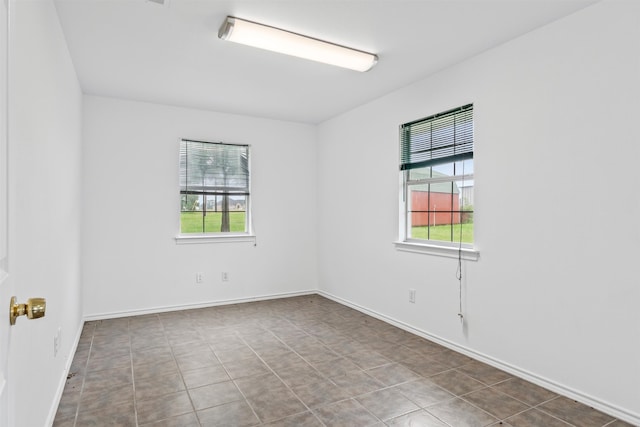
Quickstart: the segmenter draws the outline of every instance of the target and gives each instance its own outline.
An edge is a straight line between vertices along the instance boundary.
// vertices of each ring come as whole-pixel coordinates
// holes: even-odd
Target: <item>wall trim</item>
[[[77,350],[85,322],[81,320],[74,340],[66,361],[52,404],[47,419],[46,426],[50,427],[53,426],[58,407],[62,397],[66,383],[67,377],[69,374],[71,366]]]
[[[318,290],[317,294],[366,314],[404,330],[432,341],[477,360],[507,372],[515,376],[523,379],[601,411],[623,421],[640,426],[640,414],[636,414],[618,406],[604,401],[536,374],[487,355],[412,326],[406,323],[368,308],[332,294],[323,290]]]
[[[317,294],[317,290],[308,290],[304,291],[300,291],[261,295],[261,296],[208,301],[203,303],[194,303],[156,307],[152,308],[131,310],[93,314],[84,316],[84,321],[91,321],[142,315],[184,310],[203,308],[226,305],[269,300],[273,299],[286,298],[309,295]]]

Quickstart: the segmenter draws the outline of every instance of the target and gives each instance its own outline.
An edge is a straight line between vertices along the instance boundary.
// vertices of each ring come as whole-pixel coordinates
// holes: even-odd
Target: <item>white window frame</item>
[[[475,182],[473,173],[465,173],[458,175],[435,177],[428,177],[411,181],[409,180],[410,170],[401,170],[399,181],[399,228],[398,233],[399,239],[393,243],[397,250],[408,252],[425,254],[476,261],[479,259],[479,252],[475,243],[475,235],[472,243],[462,243],[454,241],[445,241],[411,238],[409,228],[411,226],[409,216],[411,213],[410,186],[415,185],[419,185],[445,183],[464,181]],[[455,163],[456,159],[452,159],[450,163]],[[474,219],[474,230],[475,228],[475,217]]]
[[[178,184],[178,218],[177,225],[178,233],[175,237],[176,244],[195,244],[218,243],[224,243],[247,242],[256,244],[256,237],[253,230],[252,211],[251,163],[252,159],[251,150],[251,146],[247,144],[239,144],[223,142],[218,142],[180,138],[178,145],[178,153],[180,150],[180,144],[184,141],[218,144],[247,147],[248,161],[248,193],[245,200],[245,232],[214,232],[192,233],[181,233],[181,202],[182,198],[180,182]],[[180,159],[180,154],[177,158]]]

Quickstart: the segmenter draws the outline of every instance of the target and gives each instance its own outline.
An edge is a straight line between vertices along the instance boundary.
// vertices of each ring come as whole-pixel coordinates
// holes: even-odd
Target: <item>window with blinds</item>
[[[473,245],[473,211],[474,195],[473,161],[474,147],[473,122],[473,105],[469,104],[461,107],[401,125],[400,130],[400,172],[402,176],[403,184],[401,201],[403,206],[403,241],[428,241],[446,245],[469,247]]]
[[[180,216],[180,234],[245,233],[249,232],[250,173],[249,168],[249,145],[243,145],[197,141],[182,139],[180,143]]]

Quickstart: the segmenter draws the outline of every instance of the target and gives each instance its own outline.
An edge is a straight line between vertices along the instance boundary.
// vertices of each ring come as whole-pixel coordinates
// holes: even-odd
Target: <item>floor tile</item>
[[[374,351],[358,351],[353,353],[351,353],[344,356],[350,360],[362,369],[369,369],[388,364],[391,362],[380,354]]]
[[[101,389],[95,389],[83,392],[80,398],[79,407],[79,411],[84,412],[91,411],[95,411],[100,409],[123,404],[129,402],[133,402],[133,385],[131,384],[120,385],[120,386]]]
[[[160,363],[175,360],[169,345],[155,345],[151,347],[146,347],[138,349],[136,348],[132,348],[133,362],[134,366],[152,363]]]
[[[537,408],[578,427],[600,427],[615,419],[608,415],[582,404],[565,397],[559,397],[541,405]]]
[[[343,375],[330,378],[334,383],[342,388],[351,396],[356,396],[368,393],[380,389],[384,387],[381,383],[362,371],[355,371],[353,372],[349,372]]]
[[[128,427],[135,426],[135,413],[133,403],[134,402],[130,401],[127,403],[105,407],[94,411],[84,412],[79,412],[78,415],[75,426],[78,427]]]
[[[134,365],[133,369],[134,377],[134,381],[138,382],[138,381],[146,378],[159,376],[177,373],[179,373],[178,367],[175,360],[171,359],[155,363],[150,363],[144,364]]]
[[[522,379],[518,378],[514,378],[498,384],[494,386],[494,388],[506,394],[531,406],[537,405],[555,398],[557,394]]]
[[[448,371],[450,368],[429,358],[415,353],[405,355],[397,360],[396,361],[406,367],[424,377],[428,377]]]
[[[182,376],[186,386],[188,389],[200,387],[206,385],[227,381],[230,379],[222,365],[208,367],[195,369],[182,373]]]
[[[216,351],[232,350],[233,349],[246,347],[246,345],[241,338],[232,333],[226,332],[224,335],[213,338],[207,339],[207,341],[213,350]]]
[[[193,408],[186,391],[182,391],[157,398],[137,402],[138,423],[143,424],[165,419],[192,412]]]
[[[399,385],[394,388],[419,406],[424,408],[447,400],[451,400],[454,396],[429,380],[425,379],[415,381]]]
[[[195,409],[200,410],[230,402],[242,400],[245,399],[234,383],[230,381],[228,381],[191,389],[188,392]]]
[[[84,383],[83,392],[102,391],[133,384],[133,379],[131,367],[119,367],[121,368],[116,368],[91,372],[87,372]]]
[[[403,343],[404,346],[412,350],[422,354],[429,354],[440,351],[444,351],[445,347],[431,341],[418,337],[414,337]]]
[[[308,409],[291,391],[285,388],[273,389],[268,393],[257,395],[247,396],[247,401],[262,422],[267,422],[276,420],[305,411]]]
[[[277,343],[263,346],[263,347],[253,349],[256,353],[260,357],[264,360],[269,359],[273,359],[290,353],[295,355],[295,353],[292,349],[282,342]]]
[[[454,368],[470,363],[473,359],[449,349],[446,349],[441,351],[432,353],[428,355],[429,359],[430,359],[443,365]]]
[[[181,376],[177,371],[170,374],[147,377],[135,381],[135,394],[137,400],[145,400],[164,395],[179,391],[184,390],[185,386]]]
[[[297,387],[293,387],[294,392],[309,408],[313,408],[349,398],[350,396],[345,390],[328,380],[321,380],[314,383],[301,385]]]
[[[175,357],[191,354],[198,353],[204,353],[213,351],[210,346],[207,342],[203,341],[198,341],[200,342],[172,345],[171,346],[172,352]]]
[[[202,426],[206,427],[231,426],[238,427],[252,426],[260,424],[260,421],[254,413],[249,405],[244,400],[229,403],[222,405],[210,408],[197,412],[198,417]]]
[[[398,392],[392,389],[383,389],[356,398],[356,400],[370,412],[381,420],[387,420],[419,409],[419,407],[404,396]]]
[[[499,420],[476,407],[458,398],[452,400],[437,404],[427,409],[428,412],[452,426],[459,427],[477,427],[489,425]]]
[[[196,415],[195,412],[193,412],[166,419],[145,424],[141,424],[140,427],[199,427],[200,424]]]
[[[429,413],[423,410],[418,410],[386,421],[386,425],[390,427],[449,427]]]
[[[74,427],[75,425],[75,421],[76,421],[75,417],[71,418],[61,418],[56,415],[56,417],[52,425],[52,427]]]
[[[321,374],[314,369],[311,365],[305,363],[304,365],[295,366],[295,367],[287,369],[277,370],[276,373],[281,379],[284,382],[290,387],[294,387],[306,384],[317,382],[322,379]]]
[[[492,385],[512,378],[512,376],[505,372],[484,363],[477,361],[473,361],[469,363],[456,368],[459,371],[487,385]]]
[[[386,365],[380,367],[367,370],[366,372],[386,386],[390,386],[399,384],[410,381],[416,380],[421,378],[420,376],[409,369],[397,363]]]
[[[462,373],[455,370],[451,370],[428,378],[437,385],[455,395],[461,395],[486,387],[484,384]]]
[[[273,427],[323,427],[323,425],[316,416],[309,412],[305,412],[303,413],[287,417],[270,423],[264,424],[264,426]]]
[[[502,393],[491,388],[485,388],[462,396],[463,399],[477,407],[489,413],[499,419],[503,419],[524,411],[530,408],[529,406]]]
[[[314,364],[313,365],[319,372],[329,378],[344,375],[349,372],[360,371],[361,369],[351,361],[345,358],[339,358],[331,361]]]
[[[569,425],[563,421],[550,415],[535,409],[532,409],[516,415],[505,420],[506,423],[513,427],[569,427]]]
[[[96,357],[92,354],[88,361],[86,369],[88,371],[95,371],[102,370],[111,369],[119,367],[131,367],[131,359],[130,350],[126,348],[126,351],[121,354],[115,354],[111,356]]]
[[[243,394],[248,397],[270,393],[273,390],[286,389],[286,385],[277,377],[272,373],[249,377],[241,378],[235,381],[235,383]]]
[[[222,363],[231,362],[235,360],[240,360],[250,358],[254,358],[255,354],[253,350],[249,347],[245,345],[245,346],[237,348],[231,349],[224,349],[216,350],[215,354]]]
[[[56,414],[56,419],[70,419],[75,420],[79,404],[80,398],[81,397],[80,393],[68,393],[66,389],[65,389],[58,406]]]
[[[351,354],[360,351],[367,351],[368,349],[366,346],[358,342],[349,339],[341,342],[335,343],[329,346],[333,351],[339,354],[344,355]]]
[[[273,355],[269,354],[260,356],[264,362],[270,368],[276,371],[302,365],[307,365],[307,362],[301,357],[293,351],[288,350],[286,353],[282,353]]]
[[[209,350],[196,353],[192,353],[175,356],[176,361],[181,372],[185,372],[192,370],[220,365],[220,362],[212,351]]]
[[[172,426],[223,425],[321,426],[402,425],[442,427],[445,422],[450,426],[485,425],[505,427],[582,427],[631,427],[625,423],[480,362],[317,295],[88,322],[84,324],[53,425],[57,427],[79,427],[83,425]]]
[[[616,420],[611,423],[607,424],[606,423],[606,427],[634,427],[633,425],[620,420]]]
[[[297,352],[308,362],[312,364],[317,363],[328,362],[336,359],[340,357],[339,355],[324,345],[321,345],[316,348],[306,350]]]
[[[154,333],[138,335],[131,335],[131,347],[132,351],[139,351],[150,348],[169,347],[169,343],[163,332],[159,333]]]
[[[264,374],[270,372],[266,365],[257,357],[253,356],[252,358],[228,362],[223,364],[229,376],[233,379]]]
[[[376,424],[380,421],[355,400],[351,399],[321,407],[313,411],[317,417],[328,427],[368,426]]]

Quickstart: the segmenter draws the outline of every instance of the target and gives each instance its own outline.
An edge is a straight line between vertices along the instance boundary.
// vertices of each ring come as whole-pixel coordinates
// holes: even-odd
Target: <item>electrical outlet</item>
[[[56,334],[54,336],[54,357],[56,357],[60,346],[61,338],[61,329],[60,326],[57,330]]]
[[[202,283],[204,278],[204,273],[202,272],[198,272],[196,273],[196,277],[195,279],[196,283]]]
[[[228,272],[222,272],[222,281],[225,282],[229,281],[229,277]]]
[[[416,294],[416,290],[414,289],[409,289],[409,302],[411,303],[415,303]]]

